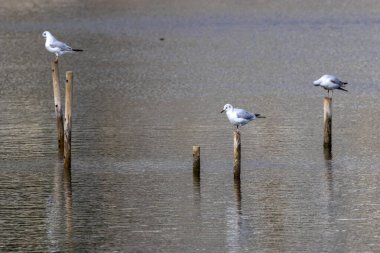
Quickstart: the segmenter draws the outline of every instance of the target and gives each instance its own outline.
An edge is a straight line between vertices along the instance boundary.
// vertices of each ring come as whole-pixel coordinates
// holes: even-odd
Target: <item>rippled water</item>
[[[8,1],[0,2],[0,41],[2,46],[0,68],[0,252],[339,252],[377,252],[380,247],[380,191],[378,185],[380,174],[379,101],[379,24],[380,4],[376,1],[215,1],[90,1],[52,1],[34,0],[27,3]],[[57,154],[53,98],[49,62],[54,57],[45,51],[40,33],[48,29],[59,38],[85,50],[82,54],[66,55],[60,60],[61,81],[66,70],[74,70],[72,157],[72,171],[64,171]],[[265,115],[267,119],[257,120],[242,128],[242,181],[234,181],[232,173],[232,128],[224,115],[219,113],[226,102]],[[333,145],[330,153],[322,149],[323,98],[325,92],[313,86],[311,82],[325,73],[332,73],[349,82],[349,93],[335,92],[333,102]],[[192,178],[192,145],[201,145],[201,178]]]

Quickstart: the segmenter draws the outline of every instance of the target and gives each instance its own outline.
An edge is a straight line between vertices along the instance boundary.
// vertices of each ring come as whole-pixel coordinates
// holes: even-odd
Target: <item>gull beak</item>
[[[225,110],[223,110],[219,113],[221,113],[225,112]]]

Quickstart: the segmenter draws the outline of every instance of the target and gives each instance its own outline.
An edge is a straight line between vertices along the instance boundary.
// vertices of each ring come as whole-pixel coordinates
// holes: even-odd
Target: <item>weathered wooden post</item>
[[[63,117],[61,103],[60,89],[59,76],[58,61],[53,61],[51,62],[51,66],[53,85],[53,89],[55,108],[56,122],[57,132],[58,148],[59,152],[62,156],[64,148],[64,134]]]
[[[198,146],[193,146],[193,176],[201,177],[200,176],[200,147]]]
[[[324,148],[330,148],[331,150],[332,142],[332,98],[328,97],[325,97],[324,100]]]
[[[64,143],[64,168],[67,169],[71,168],[71,139],[72,117],[72,94],[73,76],[73,72],[71,71],[67,71],[66,74],[66,91],[65,110],[65,114]]]
[[[240,132],[236,131],[234,131],[234,178],[240,180],[240,176],[241,158],[241,143]]]

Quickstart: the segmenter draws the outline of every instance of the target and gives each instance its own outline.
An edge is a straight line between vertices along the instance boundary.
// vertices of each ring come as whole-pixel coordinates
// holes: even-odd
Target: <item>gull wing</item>
[[[336,78],[332,79],[331,78],[331,82],[340,86],[343,86],[348,83],[343,82]]]
[[[72,48],[66,44],[60,41],[57,40],[52,42],[51,41],[50,46],[53,48],[59,48],[64,51],[72,51]]]
[[[235,109],[238,118],[243,118],[249,120],[256,118],[254,117],[256,116],[247,111],[242,109],[235,108],[234,111]]]

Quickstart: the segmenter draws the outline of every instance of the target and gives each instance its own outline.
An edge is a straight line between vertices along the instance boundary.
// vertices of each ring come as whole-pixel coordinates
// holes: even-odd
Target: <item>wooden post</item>
[[[326,97],[324,99],[324,148],[330,148],[331,150],[332,142],[332,98]]]
[[[72,94],[73,76],[73,72],[71,71],[67,71],[66,74],[66,90],[65,111],[65,119],[64,140],[64,168],[66,169],[71,168],[71,139],[72,117]]]
[[[198,146],[193,146],[193,175],[199,177],[200,177],[200,147]]]
[[[63,117],[61,103],[60,89],[59,76],[58,61],[52,61],[51,66],[53,85],[54,100],[55,106],[56,123],[57,131],[58,148],[59,152],[62,156],[63,153],[64,147],[64,134]]]
[[[240,132],[236,131],[234,131],[234,178],[240,180],[240,176],[241,158],[241,143]]]

